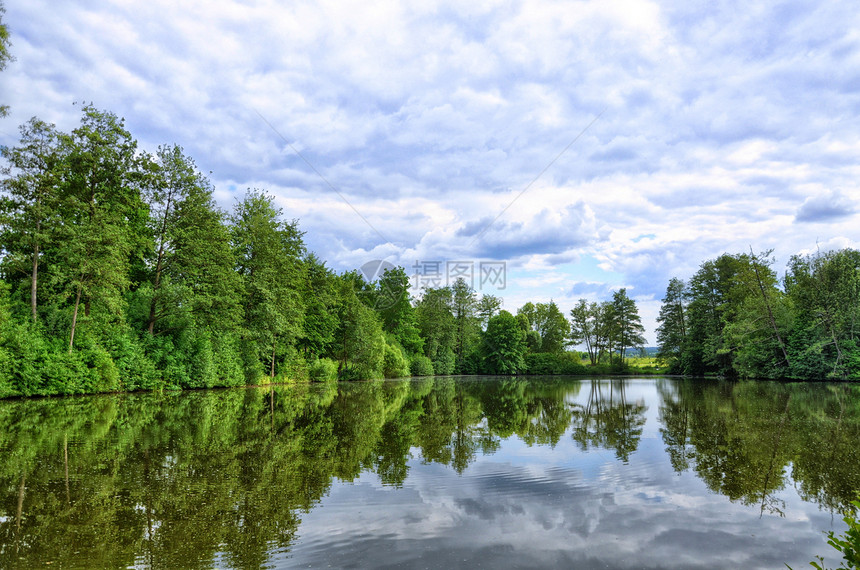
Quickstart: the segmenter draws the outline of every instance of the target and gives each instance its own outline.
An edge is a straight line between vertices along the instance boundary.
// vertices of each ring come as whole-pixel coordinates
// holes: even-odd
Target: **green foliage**
[[[687,319],[686,308],[687,300],[685,283],[681,280],[673,277],[668,284],[657,321],[659,324],[657,330],[657,341],[659,348],[658,357],[663,361],[668,363],[672,372],[680,372],[680,360],[687,336]]]
[[[386,270],[375,286],[374,292],[375,296],[374,308],[379,312],[384,332],[392,334],[399,345],[409,354],[418,354],[423,350],[424,341],[420,335],[408,290],[409,286],[409,279],[402,267],[398,267],[392,270]]]
[[[385,342],[385,348],[383,364],[383,376],[386,378],[401,378],[410,376],[410,367],[408,358],[404,350],[393,335],[386,335]]]
[[[529,353],[524,356],[524,368],[523,373],[531,375],[583,375],[591,373],[591,370],[582,364],[579,353],[573,352],[565,352],[560,354],[554,353]]]
[[[421,355],[417,355],[412,358],[410,365],[410,372],[412,376],[430,376],[434,375],[434,370],[432,361],[428,357]]]
[[[0,2],[0,71],[4,70],[9,61],[13,61],[14,59],[9,50],[10,43],[10,36],[8,28],[2,20],[5,9]],[[8,106],[4,105],[0,105],[0,117],[4,117],[8,112]]]
[[[310,362],[308,369],[308,376],[313,381],[325,382],[326,381],[333,381],[337,379],[338,367],[337,362],[327,358],[321,358]]]
[[[511,313],[504,310],[489,320],[482,347],[483,369],[486,373],[510,375],[522,372],[525,366],[524,357],[526,352],[525,333]]]
[[[860,500],[850,502],[854,508],[854,512],[847,514],[843,517],[843,521],[848,525],[848,529],[839,537],[832,531],[828,531],[828,544],[841,553],[844,558],[839,568],[853,569],[860,568],[860,521],[857,520],[856,514],[860,508]],[[812,562],[810,564],[819,570],[825,570],[819,563]],[[820,558],[818,562],[823,562]]]

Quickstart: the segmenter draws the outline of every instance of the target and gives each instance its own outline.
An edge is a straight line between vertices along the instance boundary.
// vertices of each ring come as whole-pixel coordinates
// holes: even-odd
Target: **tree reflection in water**
[[[303,517],[329,493],[335,480],[352,481],[364,473],[374,472],[384,486],[403,487],[416,460],[445,465],[462,475],[479,456],[497,453],[505,439],[516,438],[525,445],[555,448],[569,436],[581,450],[612,449],[618,461],[628,462],[642,440],[648,406],[642,396],[630,397],[630,381],[565,378],[435,378],[408,380],[286,386],[172,394],[137,394],[0,402],[0,568],[31,567],[51,562],[59,566],[119,567],[136,565],[199,568],[220,564],[232,567],[264,567],[272,550],[290,550]],[[776,494],[792,480],[802,498],[834,512],[847,505],[859,487],[860,387],[851,385],[698,382],[661,379],[649,404],[659,406],[660,433],[671,465],[677,472],[692,471],[712,490],[767,512],[783,511]]]
[[[578,404],[573,413],[573,424],[572,437],[585,452],[591,447],[599,447],[614,450],[617,458],[622,461],[627,462],[631,453],[637,450],[645,422],[644,414],[647,409],[643,399],[629,402],[626,396],[626,381],[622,380],[601,381],[591,379],[589,396],[585,405]]]

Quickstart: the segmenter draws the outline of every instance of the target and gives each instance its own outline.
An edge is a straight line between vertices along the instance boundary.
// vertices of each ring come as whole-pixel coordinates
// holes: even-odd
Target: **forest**
[[[646,342],[636,303],[622,288],[602,303],[580,300],[567,318],[555,303],[527,303],[514,314],[501,309],[500,298],[479,294],[463,280],[409,295],[410,280],[403,268],[394,268],[370,283],[357,270],[337,273],[307,249],[297,220],[288,220],[266,191],[250,188],[227,213],[216,205],[211,184],[179,146],[165,144],[152,153],[142,149],[117,115],[83,104],[79,126],[68,134],[35,117],[21,126],[18,145],[2,148],[0,221],[0,397],[232,386],[291,380],[348,380],[448,374],[584,374],[625,371],[625,356]],[[724,255],[707,263],[687,282],[671,280],[660,315],[660,356],[672,372],[698,376],[817,379],[858,377],[860,358],[853,336],[860,298],[860,252],[847,250],[793,258],[782,285],[765,254]],[[585,353],[569,349],[584,345]]]
[[[687,282],[674,278],[668,284],[658,320],[657,337],[661,356],[668,364],[671,372],[692,376],[714,376],[737,378],[818,380],[857,380],[860,376],[860,350],[857,345],[860,320],[860,251],[849,249],[792,256],[781,281],[773,270],[769,252],[730,255],[725,254],[704,263]]]

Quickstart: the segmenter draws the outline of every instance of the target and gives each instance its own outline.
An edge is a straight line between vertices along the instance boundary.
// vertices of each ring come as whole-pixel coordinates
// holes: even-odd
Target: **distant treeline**
[[[674,277],[669,283],[660,313],[658,333],[659,355],[669,363],[671,371],[693,376],[714,375],[729,377],[781,379],[860,379],[860,349],[857,344],[860,333],[860,251],[844,249],[791,257],[781,285],[771,267],[770,253],[725,255],[702,264],[698,272],[686,283]]]
[[[436,374],[579,374],[623,370],[626,352],[645,343],[636,304],[622,288],[606,303],[579,302],[568,320],[555,303],[527,303],[513,315],[492,295],[479,296],[465,281],[423,290],[419,299],[411,298],[406,270],[397,267],[370,283],[356,271],[336,274],[306,248],[296,220],[287,221],[266,192],[250,189],[228,214],[216,207],[211,184],[178,146],[161,146],[153,153],[142,151],[117,115],[84,105],[79,126],[68,134],[34,117],[22,126],[18,145],[0,150],[4,161],[0,187],[0,397],[244,385],[280,379],[317,380],[418,376]],[[778,290],[773,272],[757,257],[725,256],[710,264],[715,285],[698,273],[687,288],[674,279],[661,318],[661,353],[674,370],[694,374],[813,378],[856,376],[853,324],[857,313],[857,252],[794,261],[785,294]],[[818,287],[831,294],[842,279],[855,285],[830,301],[815,295]],[[582,343],[587,347],[586,359],[566,348]]]

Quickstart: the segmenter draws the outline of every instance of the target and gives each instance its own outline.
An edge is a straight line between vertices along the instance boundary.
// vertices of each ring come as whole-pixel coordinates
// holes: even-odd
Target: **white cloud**
[[[536,1],[523,6],[500,2],[408,2],[373,6],[340,0],[320,2],[65,2],[6,0],[7,15],[16,59],[2,74],[0,100],[13,108],[0,127],[0,144],[15,144],[17,126],[35,114],[67,130],[76,126],[78,112],[71,101],[90,101],[123,117],[144,148],[177,142],[210,174],[225,209],[248,187],[264,188],[277,195],[288,217],[299,217],[310,246],[339,270],[354,267],[376,254],[405,263],[427,258],[507,258],[512,266],[541,268],[554,259],[544,286],[535,283],[510,298],[557,296],[558,278],[568,279],[567,292],[580,282],[602,282],[609,288],[627,285],[642,294],[657,295],[671,276],[688,277],[702,261],[722,253],[774,247],[780,262],[819,243],[856,243],[860,137],[860,17],[849,4],[832,1],[810,5],[757,2],[725,5],[629,0],[622,3]],[[494,218],[557,156],[542,177],[478,240],[464,239],[464,229]],[[366,224],[256,115],[259,111],[384,237]],[[603,266],[577,276],[578,266],[562,259],[597,258]],[[559,153],[605,108],[604,115],[559,157]]]

